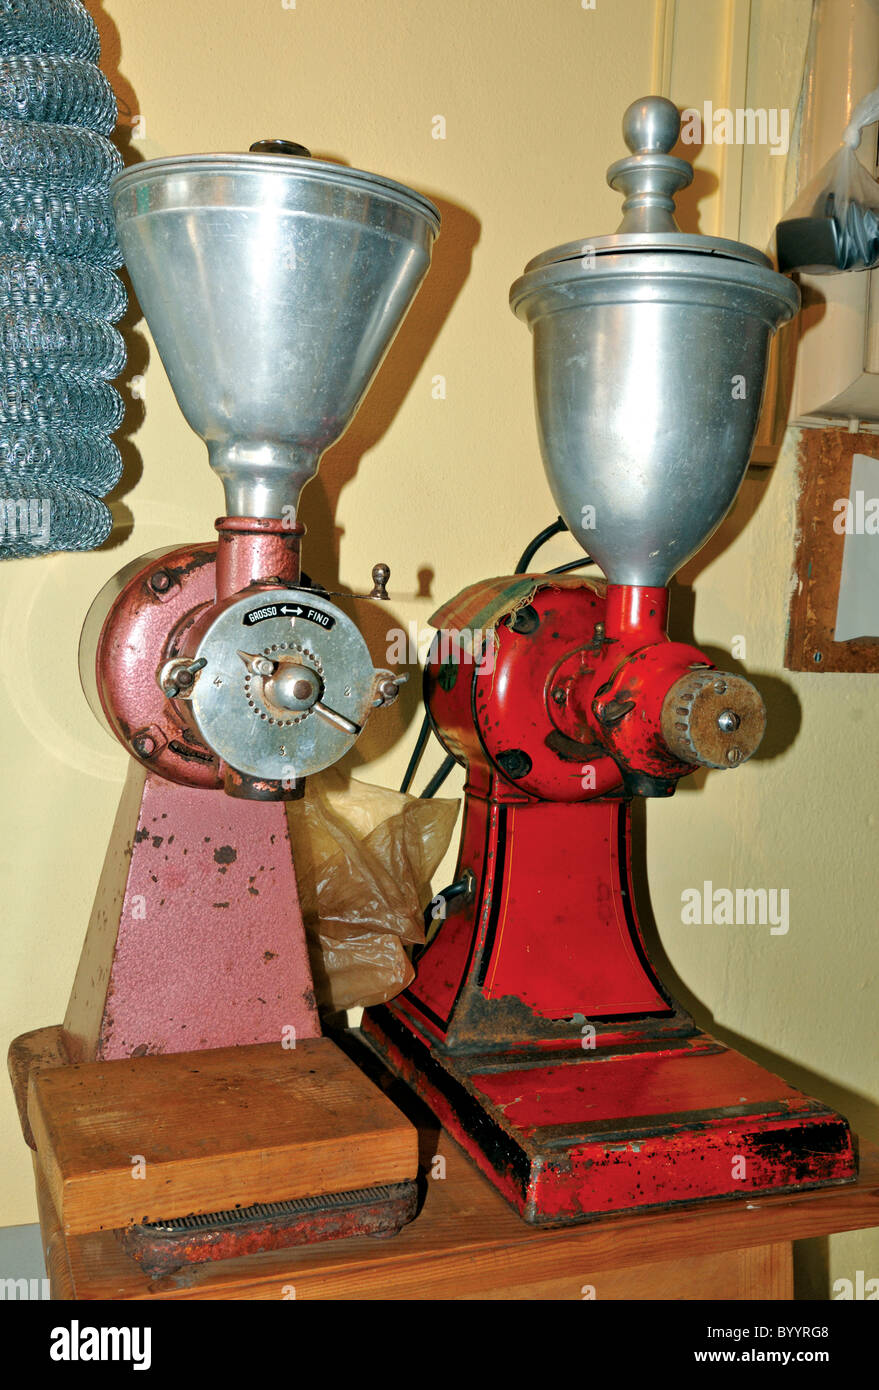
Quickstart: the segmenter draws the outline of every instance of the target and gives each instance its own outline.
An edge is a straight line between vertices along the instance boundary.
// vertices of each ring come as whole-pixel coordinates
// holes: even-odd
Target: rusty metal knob
[[[389,597],[386,586],[390,577],[390,567],[384,563],[378,563],[373,568],[371,574],[374,587],[369,595],[371,599],[387,600]]]
[[[664,700],[661,719],[662,734],[670,751],[684,762],[720,769],[727,769],[738,766],[752,756],[762,740],[766,722],[766,711],[760,694],[750,682],[739,676],[715,670],[702,670],[687,673],[672,686]]]

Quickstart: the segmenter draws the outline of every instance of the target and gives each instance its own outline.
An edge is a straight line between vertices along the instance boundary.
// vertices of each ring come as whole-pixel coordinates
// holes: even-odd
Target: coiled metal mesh
[[[108,192],[109,180],[121,165],[119,153],[107,138],[117,123],[114,92],[96,66],[100,44],[95,24],[79,0],[0,0],[0,558],[94,548],[106,539],[113,523],[102,498],[118,483],[122,458],[109,436],[122,424],[123,402],[110,383],[124,368],[126,349],[115,325],[126,309],[125,291],[114,271],[121,263]]]

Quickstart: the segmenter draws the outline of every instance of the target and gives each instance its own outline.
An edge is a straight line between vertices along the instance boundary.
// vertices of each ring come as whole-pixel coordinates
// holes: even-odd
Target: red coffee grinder
[[[670,996],[649,961],[635,911],[630,870],[630,812],[634,796],[666,797],[695,768],[734,769],[754,754],[765,727],[764,703],[748,680],[717,670],[699,649],[668,639],[668,580],[710,536],[730,508],[744,476],[758,420],[770,336],[798,311],[798,291],[754,248],[724,239],[681,233],[674,219],[674,194],[692,180],[691,166],[669,154],[679,135],[679,112],[669,101],[650,96],[627,109],[622,128],[631,155],[610,166],[607,182],[626,196],[618,233],[562,246],[535,258],[511,290],[512,309],[533,331],[539,440],[549,482],[563,522],[605,573],[606,583],[560,575],[526,574],[475,583],[444,606],[432,620],[442,632],[426,671],[425,696],[431,725],[447,751],[466,768],[466,801],[458,868],[445,919],[418,961],[416,982],[390,1004],[368,1012],[363,1030],[385,1059],[427,1100],[445,1126],[524,1219],[536,1223],[577,1222],[611,1212],[845,1182],[857,1175],[847,1121],[700,1030]]]

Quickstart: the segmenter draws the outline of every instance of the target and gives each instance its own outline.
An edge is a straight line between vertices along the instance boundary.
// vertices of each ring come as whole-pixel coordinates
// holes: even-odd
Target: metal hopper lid
[[[411,188],[387,177],[351,167],[313,158],[306,146],[286,140],[273,139],[253,142],[248,153],[211,153],[164,157],[131,166],[113,177],[111,186],[114,197],[131,188],[140,188],[151,182],[167,186],[174,173],[192,174],[202,172],[214,175],[275,172],[281,176],[291,175],[344,189],[350,188],[387,199],[427,219],[435,236],[440,230],[440,212],[431,201]]]
[[[615,234],[578,239],[547,250],[529,261],[524,274],[556,264],[602,255],[650,251],[681,252],[732,259],[770,268],[770,259],[752,246],[724,238],[682,232],[675,221],[675,195],[693,181],[693,168],[686,162],[670,154],[680,133],[680,113],[673,103],[658,96],[643,97],[628,107],[623,118],[623,135],[631,154],[611,165],[607,172],[608,185],[624,194],[623,219]]]

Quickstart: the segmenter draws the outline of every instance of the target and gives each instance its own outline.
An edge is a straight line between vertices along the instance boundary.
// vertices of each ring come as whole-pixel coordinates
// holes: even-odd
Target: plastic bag
[[[318,1005],[333,1010],[388,1001],[409,984],[415,975],[404,945],[424,942],[424,910],[431,898],[430,882],[450,843],[459,807],[458,800],[422,799],[345,778],[336,768],[309,778],[303,800],[288,803],[288,821]]]
[[[783,272],[798,270],[814,274],[870,269],[879,264],[879,185],[862,164],[856,153],[864,129],[879,120],[879,91],[878,87],[858,104],[844,133],[841,147],[810,182],[776,228],[776,246],[779,270]]]

